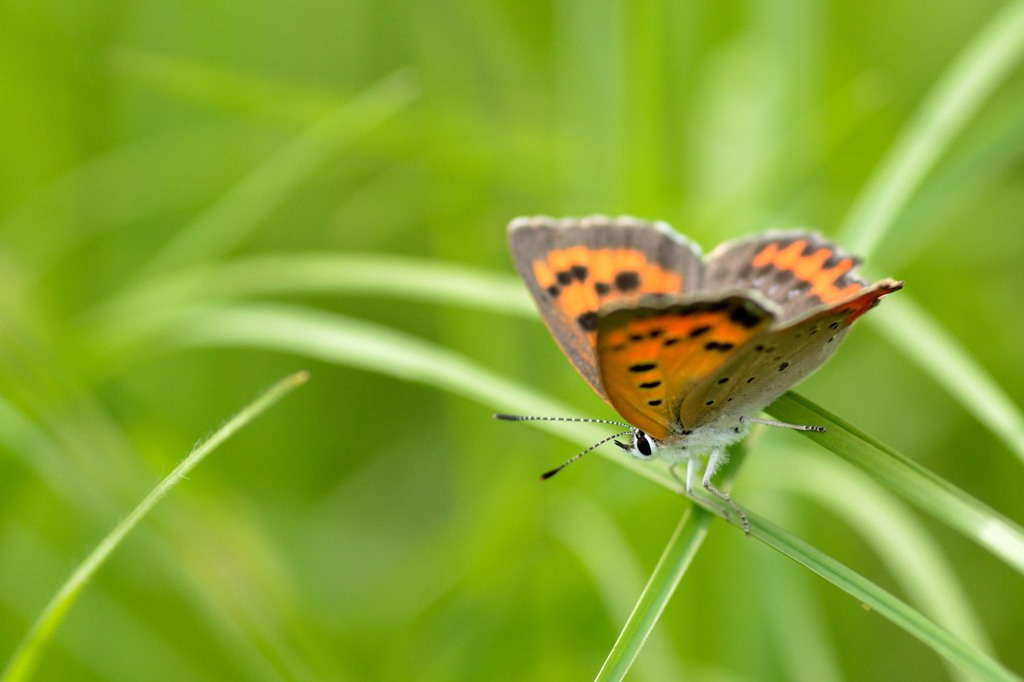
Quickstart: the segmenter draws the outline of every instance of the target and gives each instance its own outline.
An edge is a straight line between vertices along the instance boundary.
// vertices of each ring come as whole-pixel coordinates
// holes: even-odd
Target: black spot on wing
[[[598,317],[597,313],[594,311],[588,311],[583,313],[577,317],[576,321],[579,327],[585,331],[589,332],[595,330],[597,325]]]
[[[638,272],[634,271],[624,271],[617,274],[614,281],[615,288],[624,293],[638,289],[640,285],[640,277]]]
[[[656,368],[656,363],[637,363],[629,367],[629,372],[640,373],[650,371]]]

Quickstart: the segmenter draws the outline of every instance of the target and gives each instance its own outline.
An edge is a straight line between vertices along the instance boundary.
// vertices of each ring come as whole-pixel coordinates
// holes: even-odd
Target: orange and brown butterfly
[[[686,489],[692,493],[696,462],[708,456],[702,484],[715,494],[728,499],[709,484],[726,446],[743,438],[753,422],[813,430],[822,430],[761,420],[756,415],[780,395],[817,369],[832,355],[854,321],[903,284],[889,278],[870,284],[855,274],[859,261],[817,233],[799,230],[770,231],[724,243],[703,258],[698,247],[664,223],[597,216],[579,219],[517,218],[508,227],[511,254],[556,342],[589,385],[628,422],[631,444],[618,443],[627,453],[644,459],[659,456],[675,464],[687,462]]]

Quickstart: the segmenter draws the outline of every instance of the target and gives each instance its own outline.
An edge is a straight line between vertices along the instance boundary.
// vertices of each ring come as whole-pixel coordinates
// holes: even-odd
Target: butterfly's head
[[[632,427],[629,433],[631,441],[628,444],[615,439],[615,444],[628,454],[639,459],[649,459],[656,453],[658,446],[658,442],[639,429]]]

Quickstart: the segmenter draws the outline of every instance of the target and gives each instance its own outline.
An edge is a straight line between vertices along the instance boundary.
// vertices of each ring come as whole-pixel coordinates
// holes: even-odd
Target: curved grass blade
[[[963,671],[984,680],[1017,680],[1021,679],[982,651],[958,638],[885,590],[801,540],[762,518],[748,512],[751,523],[751,535],[819,575],[916,638]]]
[[[804,497],[820,508],[829,510],[844,521],[847,527],[862,538],[899,584],[901,593],[927,616],[975,648],[990,653],[995,649],[978,614],[970,602],[971,584],[957,575],[949,556],[933,533],[905,501],[898,499],[865,474],[833,458],[823,458],[812,443],[806,443],[799,447],[784,445],[786,453],[775,451],[765,454],[782,462],[785,455],[798,457],[768,484],[788,497]]]
[[[1019,572],[1024,574],[1024,529],[943,479],[804,398],[790,391],[766,409],[775,418],[792,423],[820,424],[826,426],[826,432],[812,434],[814,440],[853,464],[893,491],[909,500],[993,553]]]
[[[125,291],[123,295],[88,313],[93,325],[118,327],[119,331],[108,334],[113,337],[124,327],[132,326],[139,315],[149,314],[155,307],[166,308],[203,301],[226,300],[258,296],[321,293],[393,297],[436,304],[464,306],[470,308],[536,318],[536,309],[519,279],[508,275],[424,259],[366,253],[316,254],[310,252],[250,257],[216,265],[190,268]]]
[[[1009,3],[982,28],[949,67],[894,144],[851,211],[841,230],[841,241],[852,251],[868,259],[909,199],[966,124],[1017,65],[1024,53],[1024,2],[1017,0]]]
[[[298,372],[279,381],[228,421],[208,438],[197,445],[188,456],[143,499],[97,546],[76,569],[47,605],[19,645],[0,678],[0,682],[19,682],[30,678],[38,664],[40,655],[75,602],[93,576],[125,538],[154,507],[164,497],[179,483],[213,450],[291,391],[308,380],[307,372]]]

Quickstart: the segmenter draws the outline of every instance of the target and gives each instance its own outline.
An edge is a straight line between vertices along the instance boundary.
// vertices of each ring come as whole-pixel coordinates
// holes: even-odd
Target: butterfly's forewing
[[[833,305],[856,295],[867,283],[854,273],[860,260],[846,254],[837,246],[816,233],[798,230],[776,230],[723,243],[706,258],[706,270],[703,288],[708,291],[742,289],[758,291],[769,300],[782,307],[784,319],[793,320],[824,305]]]
[[[775,318],[771,309],[747,297],[735,295],[711,300],[667,300],[663,297],[648,297],[624,307],[602,309],[598,323],[597,352],[601,379],[609,401],[625,420],[658,440],[665,439],[684,399],[701,379],[714,373],[754,340],[765,333]],[[685,420],[681,426],[690,427]]]
[[[814,372],[831,357],[855,320],[876,304],[884,296],[901,288],[902,283],[887,279],[855,292],[852,296],[831,305],[819,305],[818,309],[791,321],[782,320],[764,335],[750,343],[727,363],[712,373],[686,397],[680,408],[680,420],[699,426],[730,417],[749,416],[759,412],[793,386]]]
[[[695,290],[699,284],[703,268],[698,249],[663,223],[649,223],[628,218],[613,219],[600,216],[580,219],[518,218],[509,225],[509,242],[515,264],[534,298],[545,322],[560,347],[583,377],[600,396],[609,400],[601,381],[595,350],[598,311],[604,305],[634,301],[647,294],[683,294]]]

